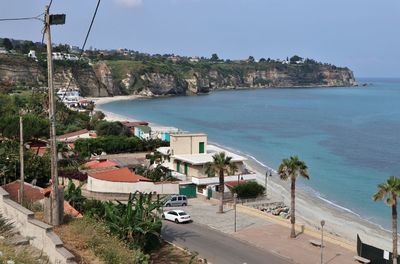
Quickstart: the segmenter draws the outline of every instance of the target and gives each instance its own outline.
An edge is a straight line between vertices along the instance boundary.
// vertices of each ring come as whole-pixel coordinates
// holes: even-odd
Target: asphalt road
[[[241,241],[221,232],[209,228],[203,225],[193,223],[181,224],[177,224],[167,221],[163,221],[162,233],[162,237],[166,240],[184,248],[187,248],[191,251],[198,252],[201,258],[207,259],[208,263],[217,264],[287,264],[292,262],[269,252],[260,249],[247,243]]]

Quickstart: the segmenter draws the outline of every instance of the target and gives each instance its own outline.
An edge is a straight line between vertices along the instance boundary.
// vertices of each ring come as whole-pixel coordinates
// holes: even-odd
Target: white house
[[[195,134],[171,134],[170,147],[161,147],[157,149],[163,156],[163,165],[178,173],[186,175],[186,181],[189,181],[193,183],[197,186],[197,192],[204,193],[204,191],[208,186],[212,186],[219,183],[219,178],[215,175],[208,175],[205,168],[205,164],[213,162],[213,156],[218,153],[225,152],[226,156],[231,157],[231,161],[236,165],[237,170],[228,175],[224,176],[226,181],[241,180],[255,180],[257,175],[248,171],[244,163],[247,159],[239,155],[212,145],[207,145],[207,134],[201,133]]]
[[[27,53],[28,58],[31,58],[36,60],[37,59],[36,55],[36,51],[34,50],[30,50],[28,54]]]

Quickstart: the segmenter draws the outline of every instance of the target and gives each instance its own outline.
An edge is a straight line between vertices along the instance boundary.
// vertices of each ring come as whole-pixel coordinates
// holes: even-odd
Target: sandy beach
[[[391,233],[377,225],[359,217],[358,215],[345,208],[341,207],[308,192],[300,187],[296,188],[296,223],[305,225],[306,229],[319,230],[321,220],[325,220],[326,223],[324,229],[334,236],[347,241],[347,243],[354,245],[354,251],[356,248],[356,242],[357,234],[359,234],[361,239],[364,243],[372,244],[383,249],[391,251]],[[268,197],[271,202],[279,201],[283,201],[286,205],[290,205],[290,197],[289,182],[282,182],[274,172],[273,176],[268,179]],[[106,116],[106,120],[121,121],[129,120],[132,121],[138,121],[131,118],[105,111],[100,106],[113,101],[128,100],[133,100],[143,97],[132,94],[131,96],[123,96],[92,98],[87,98],[96,102],[96,110],[102,111]],[[246,164],[250,169],[264,176],[268,167],[249,156]],[[264,183],[265,177],[258,179],[260,183]],[[229,151],[235,151],[233,146],[229,146]]]

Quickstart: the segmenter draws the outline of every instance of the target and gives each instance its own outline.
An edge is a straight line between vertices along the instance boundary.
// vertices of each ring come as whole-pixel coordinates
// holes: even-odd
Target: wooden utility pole
[[[45,30],[47,38],[47,57],[48,79],[49,106],[50,135],[51,159],[51,178],[52,182],[51,203],[51,223],[54,227],[60,225],[62,220],[61,216],[60,201],[58,186],[58,179],[57,156],[56,134],[55,123],[55,95],[53,83],[53,73],[52,52],[52,48],[50,26],[50,21],[49,8],[46,4],[45,11]]]
[[[19,201],[21,205],[23,204],[24,196],[24,156],[23,147],[24,149],[23,140],[24,142],[23,135],[23,122],[22,111],[20,111],[19,119],[20,131],[20,184]]]

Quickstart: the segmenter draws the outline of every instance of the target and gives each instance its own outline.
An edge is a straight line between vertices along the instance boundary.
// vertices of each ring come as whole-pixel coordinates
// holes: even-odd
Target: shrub
[[[75,150],[80,156],[87,157],[94,153],[99,154],[104,151],[109,154],[113,154],[130,152],[153,151],[157,148],[161,146],[167,146],[170,144],[168,142],[157,139],[144,140],[136,137],[114,136],[105,136],[101,137],[85,139],[78,139],[75,143]]]
[[[250,181],[250,182],[243,183],[238,185],[233,188],[233,192],[237,194],[239,198],[255,198],[263,194],[265,190],[264,186],[261,185],[254,181]]]

